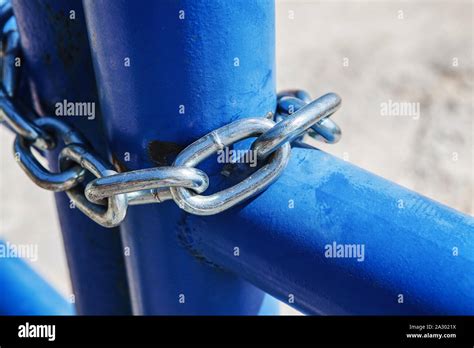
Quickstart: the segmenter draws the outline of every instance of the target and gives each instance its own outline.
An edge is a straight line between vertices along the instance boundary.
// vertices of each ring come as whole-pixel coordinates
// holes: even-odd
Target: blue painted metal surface
[[[84,5],[98,83],[101,87],[99,94],[112,153],[121,160],[121,166],[129,170],[170,163],[181,148],[210,131],[238,118],[262,115],[275,110],[274,21],[274,3],[268,0],[252,1],[213,1],[212,6],[206,1],[129,1],[85,0]],[[258,314],[265,294],[228,271],[209,263],[183,248],[180,231],[186,226],[187,215],[171,201],[160,205],[130,207],[126,220],[121,227],[124,245],[130,248],[130,256],[126,258],[135,314]],[[207,169],[212,182],[222,181],[213,165],[208,164]],[[277,311],[274,305],[266,314]],[[131,161],[123,160],[128,153]]]
[[[307,313],[334,314],[431,314],[474,315],[474,219],[379,177],[321,151],[302,149],[293,149],[291,160],[282,177],[249,204],[236,207],[218,216],[207,217],[187,216],[181,227],[181,238],[186,239],[195,254],[235,272],[288,304],[290,293],[295,297],[293,306]],[[355,244],[364,245],[363,257],[340,258],[326,257],[326,252],[335,241],[336,245]],[[234,247],[240,248],[240,256],[234,257]],[[403,295],[403,303],[399,303],[399,295]]]
[[[96,102],[97,98],[94,75],[81,1],[41,0],[13,0],[13,5],[19,28],[26,70],[24,75],[29,77],[28,83],[32,99],[24,101],[28,104],[33,104],[39,115],[54,115],[55,103],[64,101],[79,102]],[[78,314],[128,314],[131,310],[120,236],[118,229],[111,230],[102,228],[93,222],[76,209],[71,209],[69,200],[63,192],[55,196],[75,297]],[[63,117],[62,120],[68,122],[81,131],[98,151],[106,157],[107,152],[103,136],[99,106],[96,105],[96,119],[88,119],[84,117]],[[50,154],[49,163],[57,170],[57,151]],[[28,93],[23,93],[22,99],[29,98]]]
[[[281,178],[266,191],[248,203],[216,216],[200,217],[185,214],[171,202],[155,206],[131,207],[121,232],[125,246],[130,248],[127,265],[131,281],[135,314],[256,314],[261,308],[264,294],[248,283],[239,279],[238,275],[284,301],[294,298],[294,306],[308,313],[331,314],[474,314],[474,223],[472,218],[460,213],[319,151],[295,149],[290,164]],[[116,163],[123,168],[134,169],[169,163],[180,148],[211,130],[238,118],[263,115],[275,109],[274,72],[273,4],[269,1],[216,1],[212,9],[203,1],[144,1],[139,4],[128,1],[89,0],[85,2],[96,73],[99,81],[107,131]],[[327,257],[327,250],[334,244],[363,246],[364,253],[353,257]],[[218,175],[217,167],[209,162],[207,167],[216,186],[233,184]],[[130,162],[123,160],[129,153]]]
[[[70,315],[74,314],[74,307],[32,269],[26,262],[19,258],[7,257],[1,257],[0,262],[0,315]],[[9,247],[4,241],[0,240],[2,251]]]
[[[474,240],[472,219],[322,152],[296,149],[290,165],[281,179],[252,202],[217,216],[201,217],[186,215],[171,202],[155,206],[132,207],[122,229],[124,244],[130,248],[127,266],[131,281],[135,312],[149,314],[255,314],[260,306],[262,293],[232,275],[238,274],[287,303],[294,296],[294,306],[308,313],[337,314],[474,314]],[[122,158],[127,152],[132,160],[121,164],[124,168],[133,169],[169,163],[181,148],[209,131],[238,118],[262,115],[274,110],[274,60],[273,4],[269,1],[216,1],[211,8],[205,1],[144,1],[139,4],[126,1],[85,0],[85,5],[96,73],[102,88],[101,100],[106,119],[107,134],[116,158]],[[326,248],[334,243],[364,245],[364,260],[325,257]],[[210,160],[206,168],[216,186],[232,184],[218,175],[215,165]],[[185,295],[185,303],[179,303],[179,294]],[[235,256],[235,247],[239,247],[239,256]]]

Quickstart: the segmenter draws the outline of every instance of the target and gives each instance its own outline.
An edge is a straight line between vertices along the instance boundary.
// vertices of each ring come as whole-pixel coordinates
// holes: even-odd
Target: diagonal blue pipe
[[[238,274],[279,299],[306,313],[315,314],[404,315],[474,315],[474,218],[463,214],[321,151],[302,149],[293,149],[290,162],[280,179],[250,203],[236,207],[221,215],[209,217],[186,216],[179,233],[194,254]],[[360,247],[351,253],[346,245]],[[240,250],[238,258],[234,254],[235,246]],[[344,246],[343,252],[339,254],[340,246]]]

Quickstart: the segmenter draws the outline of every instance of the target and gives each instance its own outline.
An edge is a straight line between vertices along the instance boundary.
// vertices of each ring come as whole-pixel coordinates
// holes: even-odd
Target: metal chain
[[[76,207],[95,222],[105,227],[118,226],[125,218],[128,205],[156,203],[172,200],[184,211],[198,215],[213,215],[226,210],[263,191],[279,177],[288,163],[292,146],[315,148],[305,137],[329,143],[336,143],[341,137],[341,130],[329,117],[340,107],[341,99],[336,94],[330,93],[312,101],[308,93],[300,90],[290,90],[279,93],[277,99],[277,113],[273,120],[266,117],[240,119],[211,132],[194,142],[179,153],[172,166],[151,168],[118,173],[114,170],[112,165],[102,159],[93,151],[80,133],[64,122],[52,117],[39,117],[32,121],[20,113],[14,102],[14,93],[18,77],[18,69],[13,66],[12,54],[18,54],[19,40],[10,38],[16,30],[10,7],[0,8],[0,24],[5,28],[2,32],[1,65],[0,118],[16,135],[14,146],[15,157],[21,168],[38,186],[51,191],[65,192]],[[207,174],[195,167],[208,157],[241,140],[256,137],[251,147],[260,162],[257,170],[236,185],[211,195],[200,195],[210,186]],[[32,152],[33,147],[46,152],[57,148],[59,139],[64,145],[59,155],[59,172],[55,173],[42,166]],[[84,185],[87,171],[97,178]]]
[[[280,121],[297,111],[312,100],[310,96],[307,92],[300,90],[287,90],[279,93],[277,97],[278,105],[278,111],[276,120]],[[310,138],[330,144],[335,144],[341,139],[341,130],[337,124],[328,117],[325,117],[309,128],[305,134]],[[309,144],[302,138],[297,140],[296,138],[295,143],[300,143]]]

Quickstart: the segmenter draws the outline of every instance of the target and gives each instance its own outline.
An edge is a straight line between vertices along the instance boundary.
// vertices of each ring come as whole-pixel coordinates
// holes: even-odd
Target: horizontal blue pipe
[[[281,178],[257,198],[247,204],[239,206],[219,215],[208,217],[186,216],[178,234],[197,257],[220,266],[242,276],[265,291],[304,312],[312,314],[380,314],[384,315],[413,314],[474,314],[474,219],[323,152],[317,150],[293,149],[290,163]],[[327,257],[334,244],[341,245],[359,244],[359,257]],[[235,247],[239,247],[239,256],[235,256]],[[347,253],[339,255],[352,256]]]
[[[26,262],[19,258],[13,257],[0,257],[0,315],[70,315],[74,314],[74,308],[72,304],[65,299],[52,287],[35,272]],[[2,250],[6,250],[7,246],[4,241],[0,240],[0,246]]]

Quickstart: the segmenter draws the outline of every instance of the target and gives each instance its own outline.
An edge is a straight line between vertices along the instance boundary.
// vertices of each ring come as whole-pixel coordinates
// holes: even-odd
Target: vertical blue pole
[[[202,0],[129,1],[125,0],[85,0],[84,4],[101,104],[105,119],[106,131],[113,155],[121,160],[122,169],[135,169],[169,164],[183,147],[210,131],[239,118],[264,115],[275,110],[274,13],[273,0],[246,1],[215,0],[211,2]],[[126,258],[135,314],[257,314],[261,308],[265,294],[231,273],[215,265],[199,253],[189,248],[189,242],[178,233],[189,217],[171,201],[158,205],[130,207],[127,218],[121,227],[124,246],[130,248],[130,256]],[[214,167],[214,172],[208,171],[212,182],[223,180]]]
[[[62,1],[58,0],[13,0],[13,6],[20,33],[22,47],[32,100],[26,100],[29,104],[33,103],[37,112],[41,115],[54,115],[55,103],[64,101],[97,103],[97,94],[81,0]],[[55,196],[75,297],[78,314],[130,314],[129,296],[119,230],[108,230],[97,225],[76,209],[71,209],[69,200],[64,193],[59,193]],[[68,122],[81,131],[98,151],[105,156],[107,152],[103,139],[100,113],[96,113],[96,117],[92,120],[85,117],[65,117],[61,120]],[[49,155],[49,162],[52,168],[57,170],[57,151]],[[27,99],[25,95],[19,97]]]

